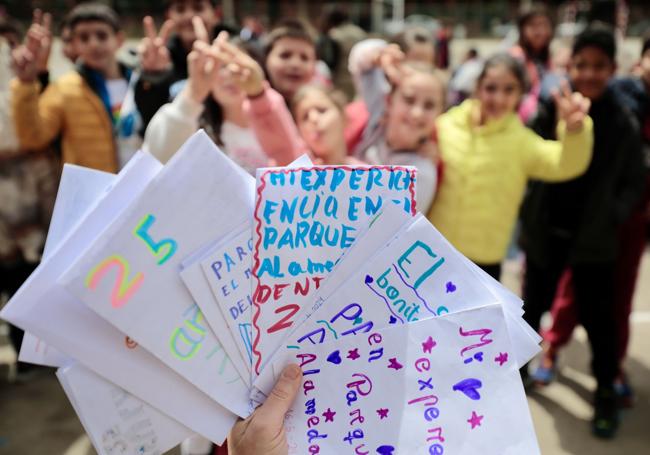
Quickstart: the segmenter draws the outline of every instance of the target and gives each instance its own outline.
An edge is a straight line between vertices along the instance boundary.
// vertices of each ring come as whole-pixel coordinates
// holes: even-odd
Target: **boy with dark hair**
[[[312,82],[317,75],[316,66],[317,60],[315,35],[309,25],[301,20],[287,19],[276,25],[264,39],[264,68],[271,86],[283,96],[287,105],[291,104],[294,96],[301,87]]]
[[[562,272],[568,267],[572,269],[576,304],[580,321],[588,333],[592,352],[592,368],[598,384],[594,399],[595,411],[591,429],[598,437],[613,438],[618,426],[618,413],[613,385],[618,372],[616,346],[617,328],[614,322],[615,263],[618,245],[617,229],[630,214],[640,195],[644,178],[639,131],[632,115],[622,105],[608,85],[616,70],[616,46],[613,32],[606,26],[592,25],[577,37],[573,47],[568,74],[572,88],[591,100],[590,115],[594,123],[594,146],[592,162],[584,175],[574,180],[557,184],[533,182],[522,208],[522,243],[527,256],[523,290],[525,319],[534,328],[538,330],[542,314],[550,308]],[[555,109],[552,103],[541,102],[534,129],[545,138],[553,138],[555,134]]]
[[[166,20],[158,33],[152,18],[148,16],[143,19],[145,37],[141,40],[138,51],[142,73],[135,87],[135,102],[143,122],[142,135],[151,119],[160,108],[171,100],[181,91],[182,85],[188,76],[187,59],[195,40],[203,37],[197,37],[192,21],[193,16],[199,17],[210,34],[209,40],[214,39],[220,31],[225,30],[232,35],[238,31],[220,24],[220,13],[217,0],[165,0],[165,12]]]
[[[629,322],[640,263],[646,243],[646,228],[649,220],[650,210],[650,33],[643,41],[641,56],[639,67],[640,71],[639,77],[634,76],[619,78],[612,82],[612,88],[623,105],[635,115],[641,128],[646,176],[645,189],[641,198],[630,215],[620,227],[618,234],[619,244],[616,261],[615,294],[616,316],[614,322],[618,326],[617,352],[619,363],[619,372],[615,385],[620,404],[624,407],[631,407],[634,402],[634,394],[624,369],[624,364],[629,340],[630,328]],[[562,346],[568,342],[578,321],[570,275],[563,277],[560,292],[553,305],[553,324],[544,335],[544,354],[538,368],[533,376],[535,380],[543,385],[550,383],[555,375],[558,353]]]
[[[116,134],[121,125],[119,116],[121,106],[127,94],[130,70],[118,62],[116,55],[124,40],[118,15],[107,6],[97,3],[85,3],[74,8],[67,17],[67,22],[72,32],[74,45],[79,57],[77,68],[53,82],[40,94],[41,85],[37,79],[37,57],[41,50],[42,42],[34,41],[15,50],[13,56],[16,78],[12,83],[12,107],[15,125],[21,148],[28,149],[39,149],[49,144],[60,135],[63,161],[115,173],[128,159],[130,150],[119,150]]]

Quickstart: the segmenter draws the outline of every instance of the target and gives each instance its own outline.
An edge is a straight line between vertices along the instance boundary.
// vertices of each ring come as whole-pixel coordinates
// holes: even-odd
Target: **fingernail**
[[[291,364],[285,368],[283,372],[283,376],[287,379],[293,380],[297,378],[299,376],[300,372],[300,368],[299,366],[295,364]]]

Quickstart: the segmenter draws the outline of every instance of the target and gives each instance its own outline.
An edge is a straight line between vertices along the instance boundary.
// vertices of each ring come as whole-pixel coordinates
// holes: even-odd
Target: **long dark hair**
[[[546,6],[542,3],[534,3],[529,7],[522,10],[518,17],[517,23],[519,35],[519,39],[518,44],[524,51],[527,57],[535,59],[545,63],[550,60],[550,42],[540,51],[535,51],[525,39],[524,34],[524,29],[529,22],[536,17],[541,16],[545,17],[553,27],[553,22]]]
[[[201,126],[217,145],[222,146],[224,145],[221,135],[221,130],[224,120],[224,110],[211,94],[206,97],[204,104],[204,110],[199,122]],[[237,37],[229,39],[228,41],[247,53],[261,65],[262,58],[256,48],[249,43],[244,41]]]

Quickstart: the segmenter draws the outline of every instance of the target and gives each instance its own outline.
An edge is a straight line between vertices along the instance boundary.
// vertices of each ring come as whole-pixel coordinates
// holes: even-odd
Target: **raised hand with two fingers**
[[[571,133],[581,131],[586,117],[591,106],[591,101],[578,92],[573,92],[566,81],[562,81],[560,89],[555,89],[551,92],[555,102],[557,115],[558,120],[564,120],[566,124],[566,130]]]
[[[27,33],[24,44],[17,47],[12,51],[12,64],[16,77],[23,82],[32,82],[36,80],[39,73],[47,71],[49,57],[52,45],[51,22],[51,15],[38,9],[33,13],[33,21]]]
[[[167,45],[167,41],[174,27],[173,21],[169,20],[165,21],[162,26],[158,34],[153,18],[147,15],[143,20],[143,24],[145,36],[140,42],[138,48],[138,53],[143,72],[161,72],[168,71],[172,66],[171,57]]]

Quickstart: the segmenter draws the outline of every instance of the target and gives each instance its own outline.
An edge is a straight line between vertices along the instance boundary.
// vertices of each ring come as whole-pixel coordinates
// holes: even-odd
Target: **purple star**
[[[471,428],[472,430],[476,427],[481,425],[482,419],[485,417],[477,415],[475,411],[473,411],[472,414],[471,418],[466,421],[471,424]]]
[[[327,408],[327,410],[322,414],[325,419],[325,422],[333,422],[334,420],[334,416],[337,414],[329,408]]]
[[[356,349],[349,350],[348,353],[347,358],[354,360],[358,359],[360,356],[358,352],[358,348],[354,348]]]
[[[376,411],[379,416],[380,420],[388,417],[389,409],[383,408],[381,408]]]
[[[391,368],[396,370],[396,371],[404,367],[403,366],[403,365],[398,362],[396,358],[390,358],[388,368]]]
[[[431,336],[430,335],[426,341],[422,343],[423,352],[426,353],[431,353],[432,348],[436,346],[437,343],[433,340]]]
[[[501,366],[508,361],[508,353],[500,353],[499,356],[495,357],[495,362],[498,362],[500,366]]]

